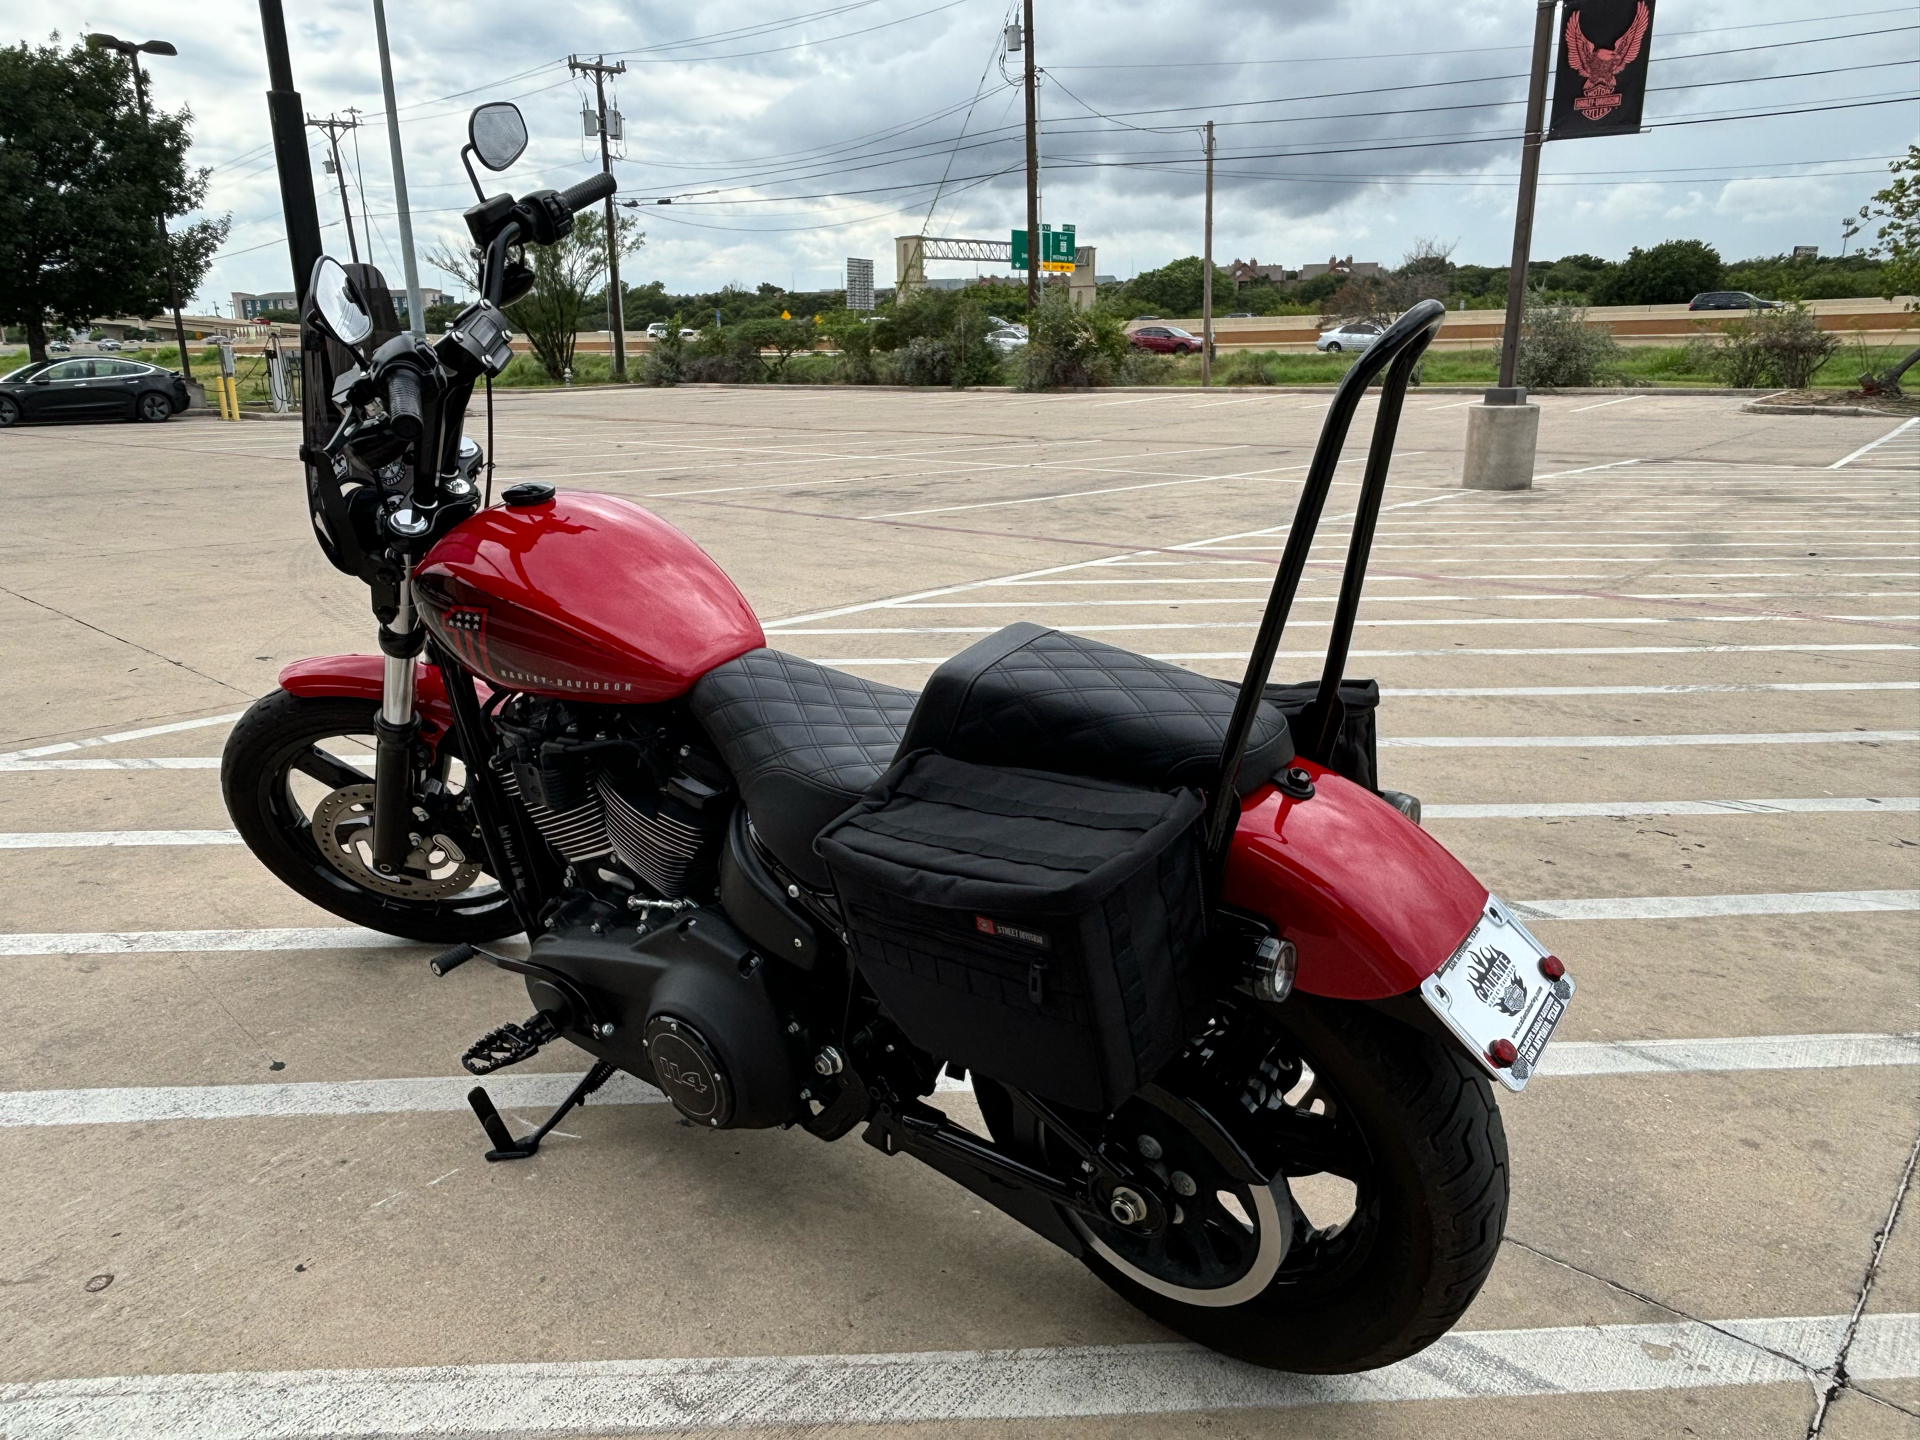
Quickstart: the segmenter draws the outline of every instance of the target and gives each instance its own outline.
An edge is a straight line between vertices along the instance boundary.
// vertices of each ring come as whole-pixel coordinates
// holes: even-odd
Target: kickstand
[[[476,1086],[469,1092],[468,1101],[494,1146],[485,1155],[486,1161],[495,1162],[529,1158],[536,1153],[543,1138],[575,1107],[581,1104],[615,1073],[616,1067],[606,1062],[597,1062],[569,1095],[536,1130],[516,1141],[483,1086]]]

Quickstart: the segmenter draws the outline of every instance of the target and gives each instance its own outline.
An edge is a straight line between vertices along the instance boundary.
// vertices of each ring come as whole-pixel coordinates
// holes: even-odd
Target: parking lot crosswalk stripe
[[[1920,416],[1906,420],[1887,433],[1863,446],[1833,464],[1828,468],[1836,470],[1844,468],[1905,433],[1920,424]]]
[[[236,830],[228,829],[200,829],[194,830],[12,832],[0,832],[0,850],[58,848],[235,845],[242,843]]]
[[[1816,797],[1742,800],[1554,802],[1535,803],[1424,804],[1423,819],[1468,820],[1571,818],[1584,817],[1617,818],[1856,813],[1920,813],[1920,797]]]
[[[1510,902],[1509,908],[1524,920],[1631,920],[1906,911],[1920,910],[1920,890],[1889,890],[1734,894],[1689,896],[1647,896]]]
[[[1669,735],[1623,734],[1580,736],[1567,735],[1379,737],[1378,748],[1599,748],[1720,745],[1892,743],[1920,740],[1920,730],[1857,731],[1809,732],[1702,733]]]
[[[44,932],[0,933],[0,958],[90,954],[154,954],[405,948],[431,948],[418,942],[357,927],[325,927],[107,932]],[[1763,915],[1904,911],[1920,908],[1920,890],[1867,890],[1855,891],[1584,899],[1552,899],[1507,903],[1523,919],[1592,920],[1678,918],[1723,915]]]
[[[1555,1042],[1544,1052],[1539,1074],[1560,1077],[1588,1077],[1648,1073],[1689,1073],[1920,1065],[1920,1034],[1827,1034],[1823,1035],[1760,1036],[1662,1041]]]
[[[37,758],[87,748],[125,743],[188,730],[233,723],[242,717],[240,712],[217,716],[169,723],[83,739],[0,753],[0,761]]]
[[[221,764],[220,756],[207,757],[92,757],[81,759],[22,759],[0,760],[0,773],[129,770],[218,770]]]
[[[467,1111],[472,1076],[254,1084],[110,1087],[0,1092],[0,1128],[12,1128]],[[1920,1035],[1832,1034],[1609,1042],[1556,1041],[1548,1050],[1540,1073],[1563,1078],[1659,1073],[1682,1074],[1756,1070],[1920,1066]],[[545,1109],[560,1102],[581,1077],[577,1072],[489,1076],[486,1088],[504,1112]],[[665,1096],[653,1087],[623,1073],[594,1095],[593,1106],[665,1103]],[[941,1076],[937,1089],[943,1093],[971,1091],[971,1085]]]
[[[1848,1316],[1824,1316],[1454,1332],[1411,1359],[1355,1376],[1304,1376],[1264,1370],[1189,1344],[1138,1344],[1046,1349],[540,1362],[376,1369],[205,1373],[49,1380],[0,1388],[0,1425],[13,1440],[104,1434],[192,1434],[199,1440],[284,1440],[321,1435],[592,1434],[1070,1418],[1293,1408],[1320,1405],[1641,1392],[1808,1382],[1832,1362],[1846,1333]],[[1920,1315],[1863,1315],[1847,1358],[1853,1380],[1911,1378],[1920,1373]]]

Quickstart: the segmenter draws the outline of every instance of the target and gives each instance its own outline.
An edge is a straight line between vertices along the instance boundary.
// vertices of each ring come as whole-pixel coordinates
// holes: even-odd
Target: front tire
[[[254,703],[231,732],[222,758],[222,785],[228,811],[244,843],[269,870],[296,892],[353,924],[435,945],[485,941],[518,933],[522,927],[505,892],[483,873],[484,847],[460,804],[452,737],[442,738],[435,768],[449,785],[444,797],[434,800],[434,843],[421,847],[422,873],[384,882],[356,862],[354,849],[338,840],[362,825],[372,791],[372,746],[378,703],[346,697],[301,697],[280,690]]]
[[[1192,1293],[1186,1296],[1145,1268],[1155,1257],[1112,1244],[1090,1250],[1083,1260],[1109,1287],[1169,1328],[1222,1353],[1269,1368],[1305,1373],[1347,1373],[1383,1367],[1425,1348],[1454,1325],[1480,1290],[1497,1256],[1508,1206],[1508,1157],[1503,1127],[1486,1076],[1456,1045],[1363,1005],[1297,994],[1282,1005],[1249,1010],[1166,1071],[1157,1082],[1219,1118],[1270,1174],[1282,1221],[1292,1224],[1269,1282],[1248,1298]],[[1009,1109],[983,1098],[982,1111],[1001,1143],[1044,1156],[1045,1138],[1008,1132]],[[1318,1182],[1320,1202],[1351,1185],[1351,1211],[1330,1224],[1315,1224],[1299,1201]],[[1245,1251],[1264,1247],[1266,1215],[1243,1195],[1227,1205],[1246,1228]],[[1114,1119],[1131,1132],[1137,1118],[1124,1106]],[[1199,1175],[1203,1199],[1215,1182]],[[1163,1133],[1157,1137],[1171,1155],[1175,1144]]]

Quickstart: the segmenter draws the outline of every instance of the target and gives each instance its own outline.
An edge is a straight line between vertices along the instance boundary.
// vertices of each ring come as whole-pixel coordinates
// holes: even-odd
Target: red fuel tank
[[[435,545],[414,572],[414,592],[422,617],[437,641],[497,687],[550,696],[570,696],[607,703],[652,703],[680,697],[707,670],[766,642],[749,603],[715,562],[686,535],[639,506],[611,496],[565,491],[534,506],[489,508],[464,521]]]

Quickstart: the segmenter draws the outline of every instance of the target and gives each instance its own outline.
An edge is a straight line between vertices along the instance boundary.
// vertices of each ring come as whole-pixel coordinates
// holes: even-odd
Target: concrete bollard
[[[1489,490],[1529,490],[1533,476],[1539,421],[1539,406],[1526,401],[1523,388],[1506,391],[1489,391],[1487,401],[1467,406],[1467,434],[1462,485],[1466,488]]]

